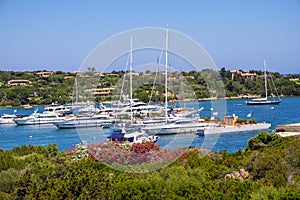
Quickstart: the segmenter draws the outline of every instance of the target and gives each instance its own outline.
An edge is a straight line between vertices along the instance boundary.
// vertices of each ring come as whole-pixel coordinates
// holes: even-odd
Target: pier
[[[296,124],[292,124],[278,125],[276,128],[276,133],[281,136],[284,137],[291,136],[295,136],[300,137],[300,123],[294,123]]]

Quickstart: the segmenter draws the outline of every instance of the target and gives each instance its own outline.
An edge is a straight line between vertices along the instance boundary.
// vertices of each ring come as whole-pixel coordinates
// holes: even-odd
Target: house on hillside
[[[250,73],[249,71],[239,70],[232,70],[230,71],[231,75],[231,80],[235,80],[233,79],[237,76],[239,76],[243,77],[247,80],[251,80],[255,79],[258,75],[255,73]]]
[[[95,96],[98,96],[103,97],[111,95],[111,93],[116,89],[114,88],[110,87],[112,88],[99,88],[86,90],[90,92]]]
[[[48,77],[53,75],[54,73],[55,72],[51,72],[45,71],[47,72],[39,72],[36,74],[42,77]]]
[[[7,80],[7,85],[10,86],[23,86],[31,84],[32,82],[28,80],[9,80],[8,82]]]

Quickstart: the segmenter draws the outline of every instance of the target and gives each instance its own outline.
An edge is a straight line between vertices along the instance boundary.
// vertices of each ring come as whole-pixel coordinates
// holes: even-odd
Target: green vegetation
[[[64,73],[59,71],[51,75],[45,77],[37,74],[39,72],[16,72],[0,71],[0,106],[18,106],[26,104],[42,105],[49,104],[56,102],[61,104],[70,103],[71,101],[71,95],[73,91],[74,87],[75,74],[68,73]],[[32,83],[18,86],[10,86],[7,84],[9,80],[28,80]]]
[[[65,152],[58,152],[58,145],[48,145],[48,147],[32,146],[26,146],[18,147],[8,151],[0,151],[0,199],[300,199],[300,139],[292,137],[282,138],[272,133],[263,132],[250,140],[245,151],[239,151],[235,153],[229,153],[225,151],[218,153],[212,153],[200,154],[198,148],[190,148],[178,159],[170,165],[159,170],[147,173],[128,173],[116,170],[100,162],[96,162],[90,158],[82,158],[74,163]],[[248,176],[240,177],[232,177],[239,172],[244,172]],[[143,164],[136,167],[142,170]]]
[[[194,71],[186,72],[173,72],[169,74],[171,80],[169,84],[169,100],[198,99],[213,97],[218,98],[243,96],[244,95],[264,95],[263,71],[249,71],[256,76],[251,77],[243,76],[240,74],[233,74],[228,70],[223,67],[220,71],[208,70],[206,69],[199,72]],[[61,104],[70,103],[75,94],[75,81],[76,73],[70,73],[58,71],[54,72],[50,75],[41,75],[40,72],[22,72],[0,71],[0,106],[18,106],[28,104],[41,105],[56,102]],[[77,74],[79,89],[78,87],[79,100],[84,102],[88,100],[98,102],[118,100],[120,97],[122,87],[124,94],[129,94],[129,79],[127,74],[127,78],[123,80],[125,72],[123,71],[118,72],[114,71],[113,74],[103,74],[94,71],[91,67],[89,72]],[[140,73],[133,78],[133,98],[139,98],[141,101],[148,102],[151,96],[151,101],[157,102],[164,101],[164,74],[159,74],[156,78],[155,73]],[[275,84],[278,91],[279,95],[290,96],[299,96],[300,92],[299,75],[291,75],[283,76],[276,72],[270,74],[273,78]],[[108,95],[92,95],[90,89],[100,88],[110,88],[114,87],[115,91]],[[8,84],[9,80],[26,80],[31,83],[17,86],[11,86]],[[269,92],[273,94],[275,93],[274,89],[269,88]],[[121,86],[124,80],[124,87]],[[153,87],[154,79],[156,83]]]

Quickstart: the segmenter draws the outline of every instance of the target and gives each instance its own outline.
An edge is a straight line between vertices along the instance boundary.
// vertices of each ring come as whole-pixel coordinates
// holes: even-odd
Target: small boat
[[[266,67],[265,58],[264,60],[264,85],[265,93],[265,97],[261,98],[254,99],[250,100],[247,100],[245,103],[248,105],[268,105],[273,104],[273,105],[281,103],[281,100],[279,96],[274,83],[272,79],[271,79],[275,90],[276,92],[277,100],[275,99],[268,99],[268,93],[267,82]]]
[[[33,108],[33,107],[29,105],[24,105],[23,109],[28,110],[34,109]]]
[[[52,123],[59,129],[67,129],[78,128],[97,127],[108,128],[112,126],[114,122],[112,119],[110,119],[109,115],[81,115],[77,116],[74,116],[69,118],[65,118],[64,120]]]
[[[52,124],[50,123],[61,121],[65,119],[65,117],[61,117],[57,114],[45,113],[37,113],[37,109],[35,112],[28,116],[23,117],[19,118],[15,118],[13,121],[18,125],[31,125],[48,124]]]
[[[151,142],[155,142],[161,137],[154,135],[149,135],[147,134],[143,131],[137,131],[130,133],[126,133],[124,129],[115,129],[111,135],[112,136],[107,137],[108,140],[113,141],[127,142],[134,143]]]
[[[10,114],[3,114],[0,118],[0,124],[14,124],[14,121],[13,120],[18,117],[16,116],[18,115]]]

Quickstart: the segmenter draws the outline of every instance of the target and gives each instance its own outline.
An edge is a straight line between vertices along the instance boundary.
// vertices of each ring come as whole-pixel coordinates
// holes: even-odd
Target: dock
[[[277,132],[275,133],[283,137],[294,136],[300,137],[300,123],[293,123],[295,124],[291,124],[279,125],[277,126],[275,131]]]

